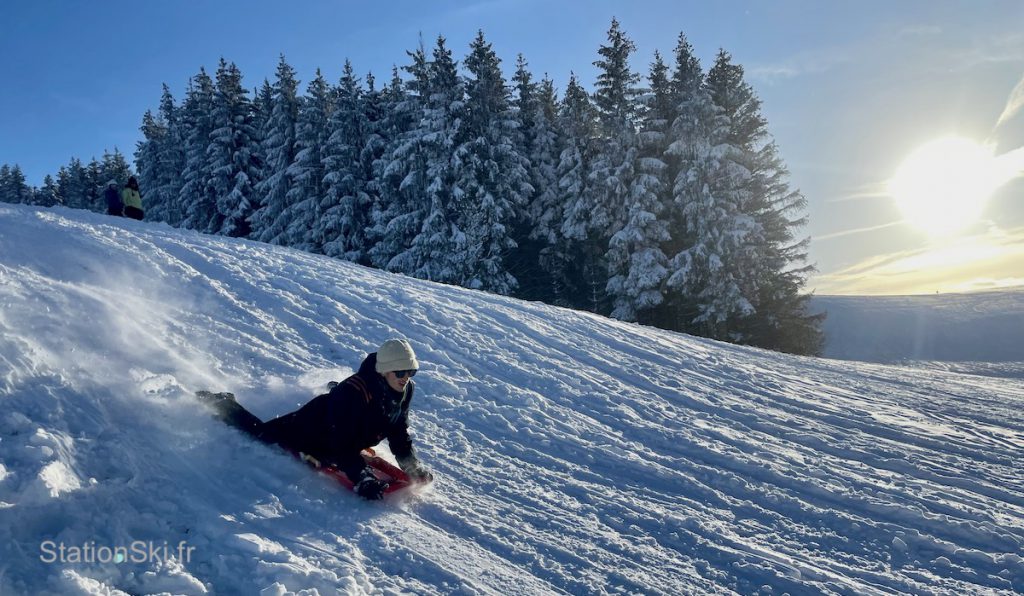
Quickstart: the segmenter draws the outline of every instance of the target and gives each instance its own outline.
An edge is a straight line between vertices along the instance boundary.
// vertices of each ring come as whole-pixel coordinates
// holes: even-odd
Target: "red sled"
[[[383,493],[388,494],[425,483],[415,481],[409,478],[407,474],[398,467],[377,455],[372,448],[362,450],[361,454],[366,464],[370,467],[377,479],[387,482],[388,486]],[[339,483],[350,490],[355,486],[344,472],[333,465],[322,466],[319,461],[312,457],[302,453],[297,453],[298,457],[324,474],[331,477]]]

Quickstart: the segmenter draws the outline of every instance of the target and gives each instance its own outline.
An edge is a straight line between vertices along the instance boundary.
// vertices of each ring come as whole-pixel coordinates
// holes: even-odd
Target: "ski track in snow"
[[[401,277],[283,248],[63,209],[0,206],[0,593],[116,594],[511,593],[984,594],[1024,592],[1024,389],[1018,380],[781,355],[627,324],[587,314]],[[386,503],[365,503],[279,451],[257,444],[212,419],[190,396],[200,388],[230,391],[264,420],[289,411],[352,372],[364,355],[394,335],[411,338],[422,364],[411,422],[421,456],[438,476],[431,488]],[[44,563],[39,557],[44,539],[71,545],[126,545],[139,540],[195,547],[191,558],[142,563]]]

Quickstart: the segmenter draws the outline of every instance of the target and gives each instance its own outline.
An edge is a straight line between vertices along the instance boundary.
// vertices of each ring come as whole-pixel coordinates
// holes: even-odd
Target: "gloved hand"
[[[385,491],[389,486],[389,483],[378,479],[370,471],[364,471],[361,476],[360,480],[354,485],[353,490],[360,496],[368,500],[379,500],[383,498]]]
[[[404,459],[398,461],[399,465],[404,472],[415,482],[428,483],[433,481],[433,474],[415,457]]]

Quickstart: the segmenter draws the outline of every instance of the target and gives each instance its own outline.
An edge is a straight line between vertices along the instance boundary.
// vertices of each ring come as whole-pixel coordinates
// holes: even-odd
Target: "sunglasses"
[[[401,370],[399,371],[393,371],[394,375],[399,379],[405,378],[407,376],[411,378],[416,374],[417,370]]]

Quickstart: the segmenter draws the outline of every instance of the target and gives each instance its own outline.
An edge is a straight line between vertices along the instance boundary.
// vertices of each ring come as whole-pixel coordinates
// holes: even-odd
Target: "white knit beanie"
[[[419,365],[414,352],[408,341],[404,339],[390,339],[383,343],[377,352],[376,371],[380,373],[403,370],[417,370]]]

